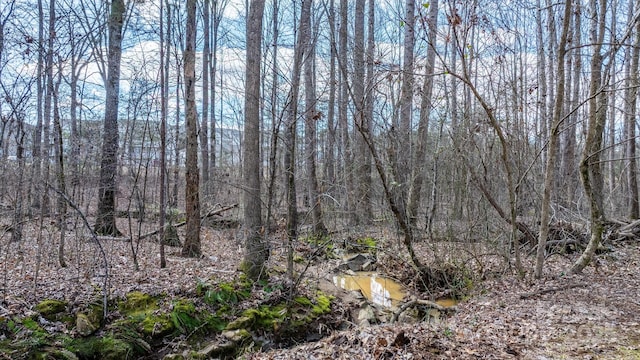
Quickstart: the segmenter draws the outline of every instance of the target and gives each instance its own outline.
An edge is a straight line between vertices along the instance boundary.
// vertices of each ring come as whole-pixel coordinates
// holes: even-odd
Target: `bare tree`
[[[413,177],[410,191],[407,211],[409,220],[412,226],[416,225],[418,211],[425,174],[425,162],[427,147],[427,137],[429,128],[430,116],[433,105],[432,97],[434,84],[434,77],[437,31],[438,0],[434,0],[429,3],[429,10],[427,18],[427,27],[428,45],[426,57],[425,76],[422,89],[420,108],[420,115],[418,127],[418,136],[415,153],[415,160],[413,168]]]
[[[590,67],[591,75],[589,86],[589,112],[586,139],[580,163],[580,173],[586,197],[589,201],[590,215],[590,229],[591,233],[589,242],[586,248],[570,269],[570,273],[575,274],[581,272],[590,262],[601,240],[604,229],[605,214],[603,201],[604,181],[601,162],[600,162],[604,129],[607,116],[607,94],[602,92],[603,80],[603,58],[602,51],[606,22],[606,0],[590,0],[589,6],[592,13],[590,28],[590,41],[594,44]]]
[[[188,0],[186,4],[187,16],[185,36],[184,65],[186,128],[186,153],[185,176],[186,180],[185,195],[185,211],[187,220],[184,245],[182,251],[182,256],[195,257],[201,256],[200,239],[200,212],[199,189],[198,150],[197,125],[197,114],[195,100],[195,56],[196,34],[196,0]]]
[[[243,170],[243,178],[245,190],[243,197],[245,237],[245,254],[243,262],[243,269],[248,277],[253,280],[258,280],[263,273],[263,267],[268,258],[269,248],[263,236],[261,208],[262,209],[260,182],[261,175],[260,166],[260,105],[262,42],[262,29],[265,1],[261,0],[252,0],[249,7],[246,28],[246,63],[245,86],[245,108]]]
[[[211,101],[209,94],[209,77],[211,52],[210,49],[210,0],[204,0],[202,4],[203,22],[203,39],[202,62],[202,119],[199,133],[200,137],[201,158],[202,168],[202,174],[201,178],[205,194],[209,194],[210,186],[209,182],[210,164],[209,143],[210,139],[209,134],[209,104]]]
[[[394,174],[397,185],[394,187],[398,203],[402,208],[402,212],[406,212],[407,200],[411,170],[411,156],[406,154],[412,154],[411,140],[414,85],[414,54],[415,32],[415,0],[405,0],[404,34],[402,80],[400,99],[400,107],[398,128],[392,128],[393,144],[394,149],[393,154],[394,158],[393,160]]]
[[[354,106],[354,113],[355,131],[354,138],[356,140],[354,164],[355,180],[355,209],[354,213],[357,223],[364,224],[371,222],[373,216],[370,195],[371,197],[371,159],[365,138],[370,131],[369,121],[365,116],[365,26],[364,18],[365,11],[365,0],[356,0],[355,5],[354,30],[353,68],[352,95]],[[360,127],[361,131],[355,130]]]
[[[165,11],[164,6],[165,2],[160,0],[160,32],[159,36],[160,54],[160,78],[161,96],[160,103],[161,107],[160,120],[160,173],[159,180],[160,184],[159,199],[159,231],[160,253],[160,268],[166,268],[165,243],[166,200],[167,196],[166,178],[167,164],[166,154],[167,138],[167,118],[168,96],[168,82],[169,58],[168,54],[169,46],[169,42],[165,43],[164,15]]]
[[[640,48],[640,23],[636,26],[636,30],[633,47],[628,50],[630,53],[630,58],[627,64],[626,72],[625,109],[625,119],[624,130],[626,139],[625,148],[625,156],[628,193],[628,198],[627,202],[628,208],[628,218],[637,220],[640,216],[640,201],[638,191],[637,167],[636,150],[637,143],[636,136],[636,123],[638,86],[640,86],[638,75],[639,68]],[[629,20],[633,11],[635,2],[629,2]]]
[[[316,106],[317,101],[315,87],[315,41],[312,33],[310,8],[304,19],[304,26],[302,23],[303,19],[301,13],[301,21],[300,32],[304,39],[306,56],[304,62],[305,100],[305,161],[307,176],[307,189],[309,194],[314,233],[318,236],[324,236],[328,233],[322,217],[322,206],[316,170],[317,146],[317,123],[322,119],[322,114],[317,111]],[[309,7],[311,7],[312,0],[308,0]],[[302,11],[307,11],[304,7]]]
[[[125,11],[125,5],[123,0],[112,0],[108,22],[109,35],[107,79],[105,85],[106,90],[105,113],[100,174],[98,211],[94,227],[94,231],[99,234],[118,236],[122,235],[115,224],[115,197],[117,189],[117,154],[119,145],[118,122],[119,88],[122,45],[122,34]]]
[[[557,72],[556,95],[553,112],[553,118],[549,138],[549,144],[547,148],[544,188],[541,210],[540,226],[536,262],[535,277],[539,279],[542,275],[546,243],[549,231],[549,226],[551,203],[551,196],[555,178],[556,160],[557,153],[558,155],[560,127],[564,118],[563,115],[565,88],[565,60],[567,40],[571,18],[572,0],[566,0],[565,4],[563,25],[557,55]]]

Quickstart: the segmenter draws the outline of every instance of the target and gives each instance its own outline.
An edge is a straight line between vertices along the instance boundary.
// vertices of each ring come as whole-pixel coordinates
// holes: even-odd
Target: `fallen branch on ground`
[[[230,205],[224,207],[213,210],[211,210],[199,218],[203,219],[222,214],[222,213],[232,209],[238,207],[238,203]],[[124,241],[128,242],[132,240],[130,237],[119,237],[103,236],[99,236],[98,239],[103,240],[120,241]],[[140,240],[159,234],[160,229],[156,229],[156,230],[143,234],[139,236],[138,240]],[[168,224],[165,225],[165,229],[169,228],[170,225],[176,228],[186,225],[187,221],[186,220],[172,225]]]
[[[395,323],[397,320],[400,314],[407,310],[409,308],[418,305],[426,306],[433,309],[444,312],[453,312],[457,311],[457,306],[445,307],[430,300],[415,299],[417,300],[412,300],[404,304],[394,313],[390,323]]]
[[[569,284],[562,286],[549,288],[540,290],[530,293],[521,294],[519,297],[521,299],[527,299],[540,295],[562,291],[573,288],[586,287],[589,285],[585,283],[578,283],[576,284]]]

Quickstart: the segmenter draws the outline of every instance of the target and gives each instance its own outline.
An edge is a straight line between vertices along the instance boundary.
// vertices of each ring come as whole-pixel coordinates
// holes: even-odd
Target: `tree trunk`
[[[105,86],[106,90],[105,113],[99,187],[99,196],[98,211],[94,231],[99,234],[114,236],[122,236],[115,223],[115,197],[117,189],[117,174],[118,130],[118,118],[119,88],[123,21],[125,12],[125,5],[123,0],[112,0],[108,23],[109,34],[108,55],[108,72]]]
[[[428,45],[426,57],[425,78],[422,89],[420,111],[420,115],[418,127],[418,137],[416,146],[415,163],[413,170],[414,175],[410,193],[407,212],[409,221],[412,227],[416,226],[418,210],[421,199],[422,186],[424,182],[427,141],[431,109],[433,105],[432,100],[433,91],[436,48],[437,32],[438,0],[434,0],[430,2],[427,20]]]
[[[355,4],[353,64],[354,68],[353,73],[353,81],[352,86],[355,111],[354,121],[356,124],[354,128],[356,144],[355,148],[356,156],[354,160],[355,171],[355,206],[356,222],[360,224],[365,224],[370,223],[373,217],[370,197],[371,187],[371,169],[369,151],[367,147],[365,136],[370,132],[368,121],[365,116],[365,63],[364,59],[365,51],[365,37],[364,14],[365,0],[356,0]],[[362,131],[356,130],[358,127]]]
[[[336,143],[335,109],[336,99],[336,58],[337,54],[336,47],[335,18],[335,0],[330,0],[328,15],[330,38],[329,80],[329,85],[327,107],[327,137],[325,167],[325,181],[327,190],[332,196],[336,195],[333,189],[336,183],[335,151]]]
[[[637,147],[636,131],[637,97],[639,82],[638,73],[639,69],[640,47],[640,22],[636,27],[636,32],[633,46],[631,50],[631,57],[627,74],[628,84],[626,92],[625,127],[625,156],[628,193],[627,205],[628,207],[628,218],[637,220],[640,216],[640,205],[637,175],[636,145]],[[630,2],[629,20],[633,12],[634,2]]]
[[[301,22],[300,31],[303,38],[305,49],[304,71],[305,91],[305,161],[307,176],[307,185],[310,201],[314,235],[321,237],[327,235],[327,230],[323,220],[320,193],[318,183],[316,166],[317,148],[317,124],[322,118],[322,114],[316,111],[315,70],[315,46],[311,28],[311,0],[307,0],[309,9],[304,8],[301,14]]]
[[[56,221],[60,234],[58,248],[58,262],[61,267],[66,267],[65,256],[65,241],[67,204],[63,194],[67,194],[64,167],[64,158],[63,141],[61,120],[58,100],[59,86],[61,81],[62,69],[59,69],[58,76],[52,95],[53,99],[53,116],[55,153],[56,175],[56,181],[58,194],[56,204]]]
[[[339,33],[338,62],[341,69],[339,82],[340,86],[340,90],[338,102],[338,125],[340,129],[340,144],[342,151],[342,155],[341,178],[344,183],[343,201],[346,212],[346,217],[349,223],[356,223],[354,195],[355,191],[354,171],[352,143],[350,138],[349,131],[348,109],[349,105],[349,80],[347,74],[347,70],[348,62],[347,57],[348,51],[348,0],[340,0],[340,20]]]
[[[569,104],[570,113],[566,129],[563,133],[564,139],[561,167],[563,174],[564,188],[568,190],[564,198],[566,207],[570,209],[575,209],[576,205],[574,203],[579,180],[576,166],[577,162],[576,149],[576,141],[578,117],[578,111],[573,111],[580,106],[581,98],[581,91],[582,55],[580,47],[582,43],[581,36],[581,4],[574,2],[575,11],[573,29],[573,35],[571,42],[573,47],[571,59],[572,72],[571,88],[571,97]]]
[[[186,4],[187,15],[185,36],[184,65],[185,97],[186,149],[185,178],[186,182],[185,193],[185,212],[187,221],[184,245],[182,251],[182,256],[197,257],[201,255],[200,242],[200,213],[199,190],[198,149],[197,126],[197,114],[195,100],[195,56],[196,34],[196,0],[188,0]]]
[[[400,107],[398,127],[392,131],[395,161],[392,165],[394,169],[394,174],[397,185],[393,188],[396,194],[397,202],[405,216],[409,216],[406,210],[411,168],[412,138],[411,134],[412,128],[414,74],[414,54],[415,32],[415,0],[405,0],[405,7],[403,55],[402,81],[400,99]],[[406,221],[411,222],[408,217]]]
[[[211,100],[209,96],[209,64],[211,55],[210,48],[210,5],[209,7],[210,0],[204,0],[202,5],[203,15],[203,35],[202,66],[202,118],[200,130],[201,164],[202,162],[202,183],[205,196],[210,193],[209,173],[210,171],[209,167],[210,163],[209,155],[209,104]]]
[[[563,26],[557,53],[557,75],[556,96],[554,105],[552,125],[550,131],[546,162],[543,198],[541,208],[540,226],[536,262],[535,277],[539,279],[542,275],[546,243],[549,231],[549,227],[551,204],[551,197],[555,178],[556,156],[558,154],[560,127],[564,119],[563,114],[565,87],[565,62],[566,48],[571,14],[572,0],[566,0],[565,5]]]
[[[603,204],[603,196],[604,184],[602,170],[602,165],[600,161],[604,129],[606,121],[607,99],[607,94],[601,92],[602,80],[602,67],[603,61],[601,52],[604,35],[606,16],[606,0],[599,0],[600,4],[596,6],[596,0],[590,0],[590,6],[593,14],[590,35],[590,39],[594,46],[591,62],[591,75],[589,93],[589,111],[587,135],[580,165],[580,172],[584,190],[590,206],[590,225],[591,235],[587,247],[570,269],[570,273],[574,274],[579,273],[588,265],[600,243],[603,233],[605,216]]]
[[[263,268],[269,256],[269,248],[263,236],[264,231],[262,227],[260,187],[261,172],[260,168],[260,104],[262,41],[262,28],[264,9],[265,4],[264,0],[252,0],[250,4],[246,27],[246,44],[245,107],[243,170],[243,178],[245,190],[243,198],[244,216],[244,225],[246,234],[245,245],[245,254],[243,264],[243,269],[249,279],[257,280],[263,276]]]
[[[160,257],[160,268],[166,268],[165,243],[166,197],[167,190],[166,183],[166,176],[167,166],[166,151],[167,143],[166,139],[167,131],[168,85],[168,70],[169,58],[168,54],[170,47],[170,42],[165,43],[164,22],[164,7],[165,1],[160,0],[160,44],[160,84],[161,96],[160,103],[161,107],[160,120],[160,170],[159,180],[160,184],[159,197],[159,229]],[[167,40],[171,29],[167,26]],[[167,0],[167,15],[169,12]]]

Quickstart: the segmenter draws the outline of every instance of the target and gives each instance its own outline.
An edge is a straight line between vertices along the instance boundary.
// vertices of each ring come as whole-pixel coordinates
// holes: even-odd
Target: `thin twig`
[[[45,183],[47,187],[48,187],[54,191],[64,199],[79,215],[83,221],[84,225],[88,229],[90,233],[92,238],[97,245],[99,249],[102,259],[104,263],[104,270],[105,272],[103,286],[103,316],[106,320],[107,316],[108,306],[108,292],[109,274],[109,270],[108,261],[106,255],[97,235],[92,228],[89,223],[85,215],[78,207],[65,193],[54,187],[50,183]]]

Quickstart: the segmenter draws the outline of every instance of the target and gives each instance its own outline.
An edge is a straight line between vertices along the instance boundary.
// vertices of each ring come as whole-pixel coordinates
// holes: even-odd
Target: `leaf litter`
[[[576,256],[551,256],[545,266],[545,279],[534,281],[529,273],[523,281],[508,273],[487,278],[476,284],[467,298],[460,302],[453,314],[414,324],[397,323],[358,327],[345,318],[346,329],[334,332],[318,341],[302,344],[286,349],[267,350],[245,355],[251,359],[537,359],[640,359],[640,243],[627,241],[614,247],[612,252],[597,257],[596,262],[581,274],[568,276],[564,273]],[[11,243],[8,235],[0,239],[0,317],[25,316],[33,315],[35,303],[47,298],[66,300],[73,307],[92,301],[100,291],[104,270],[95,245],[81,237],[68,237],[66,258],[68,266],[62,269],[57,262],[57,237],[55,229],[47,229],[39,242],[34,228],[21,243]],[[202,237],[203,257],[199,259],[181,258],[179,248],[167,248],[168,268],[159,269],[159,245],[151,241],[136,243],[139,269],[135,271],[131,253],[131,244],[123,241],[104,240],[102,244],[107,254],[110,274],[109,298],[121,297],[131,291],[178,296],[193,295],[198,281],[211,278],[227,281],[238,276],[237,266],[243,250],[234,237],[234,230],[214,230],[204,227]],[[329,270],[314,268],[308,273],[321,274]],[[524,261],[528,269],[534,268],[529,258]],[[339,316],[348,316],[346,311]]]

